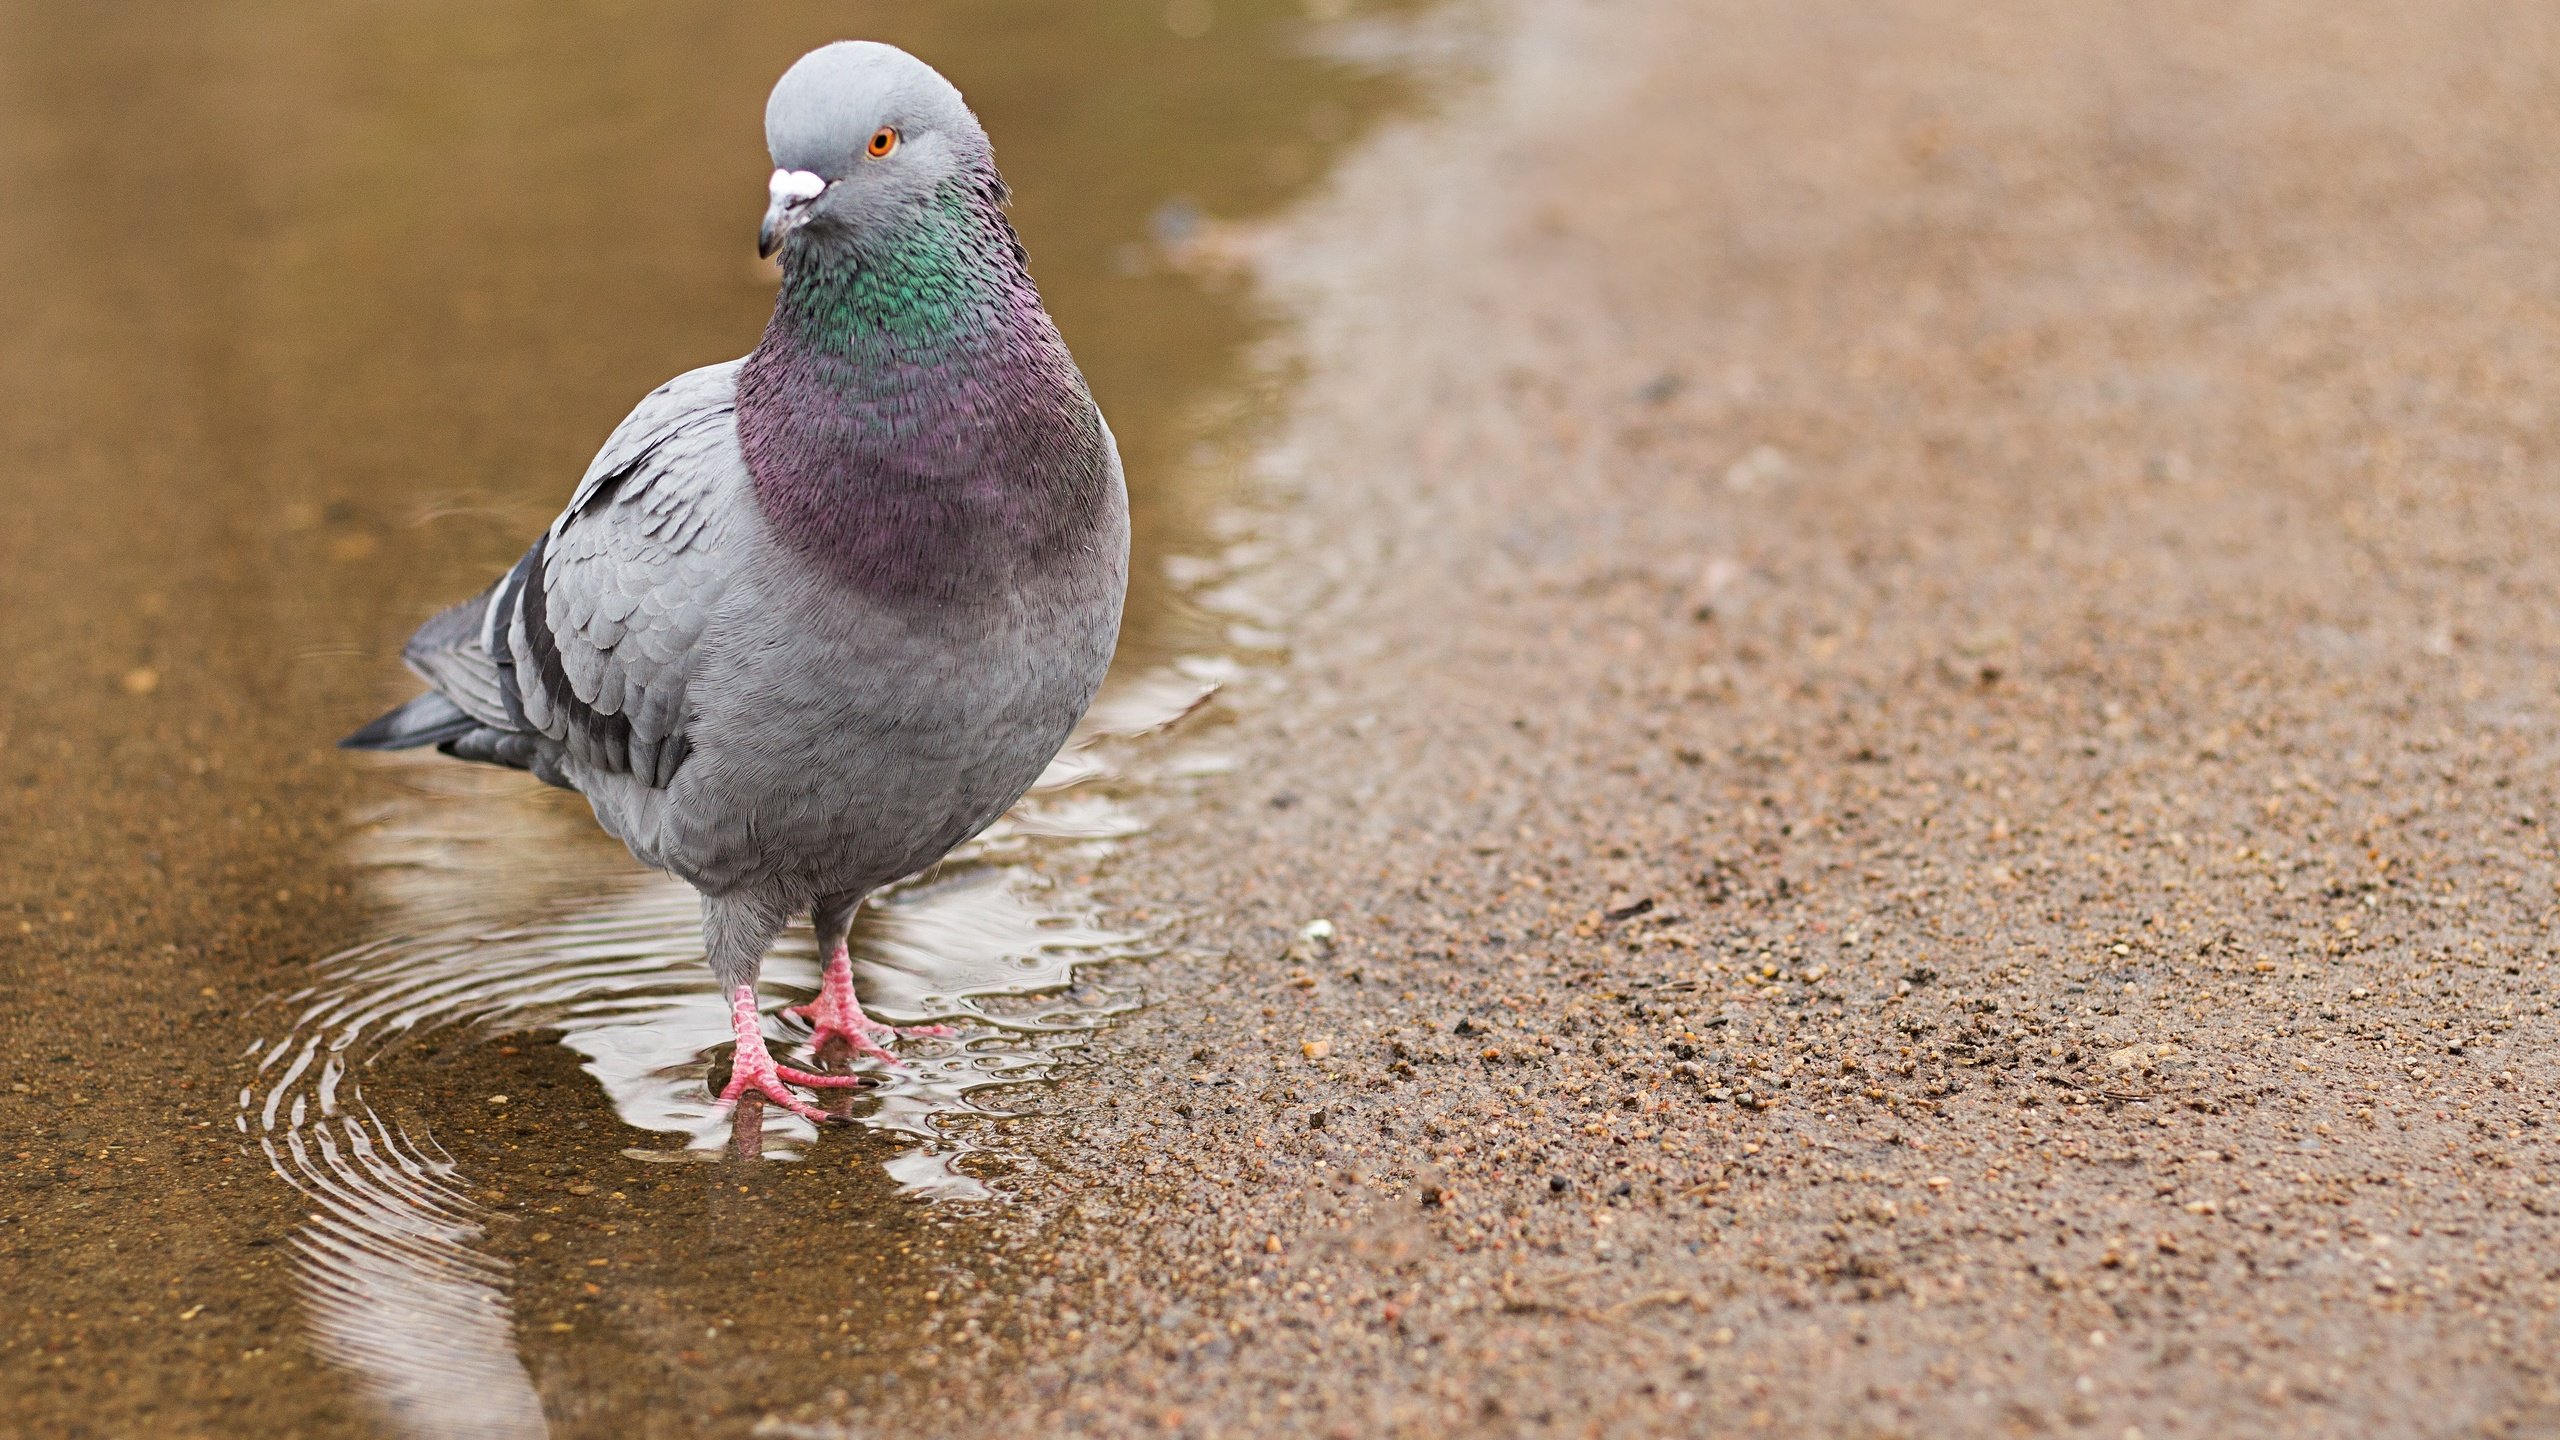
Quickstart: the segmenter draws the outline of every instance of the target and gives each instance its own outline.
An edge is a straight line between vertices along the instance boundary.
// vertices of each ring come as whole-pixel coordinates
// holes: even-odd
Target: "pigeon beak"
[[[810,204],[825,190],[827,182],[816,173],[777,168],[769,181],[769,204],[758,231],[759,257],[770,257],[779,249],[790,232],[806,220]]]

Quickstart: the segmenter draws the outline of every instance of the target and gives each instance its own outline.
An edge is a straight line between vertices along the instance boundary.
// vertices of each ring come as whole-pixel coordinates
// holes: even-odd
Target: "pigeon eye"
[[[866,149],[868,156],[874,159],[887,158],[897,147],[900,140],[899,132],[894,127],[882,127],[870,137]]]

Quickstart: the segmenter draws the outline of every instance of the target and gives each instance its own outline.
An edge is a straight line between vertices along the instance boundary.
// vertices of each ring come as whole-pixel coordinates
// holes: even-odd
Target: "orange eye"
[[[871,136],[866,147],[869,157],[875,159],[886,158],[896,149],[900,139],[898,131],[890,127],[882,127]]]

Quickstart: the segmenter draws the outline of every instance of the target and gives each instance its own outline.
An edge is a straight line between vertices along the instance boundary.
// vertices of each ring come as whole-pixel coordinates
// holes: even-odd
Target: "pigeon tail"
[[[397,750],[443,744],[463,737],[481,724],[443,694],[429,690],[338,741],[340,748],[358,750]]]

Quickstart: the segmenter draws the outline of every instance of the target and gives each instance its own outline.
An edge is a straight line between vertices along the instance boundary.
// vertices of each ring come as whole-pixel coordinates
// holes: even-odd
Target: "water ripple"
[[[318,1354],[350,1371],[395,1431],[419,1437],[534,1437],[547,1433],[536,1392],[515,1350],[506,1261],[482,1252],[486,1219],[455,1160],[431,1136],[388,1123],[364,1097],[366,1073],[418,1037],[457,1029],[482,1035],[547,1030],[578,1055],[623,1124],[676,1142],[623,1152],[645,1161],[715,1158],[731,1127],[703,1084],[707,1063],[729,1040],[727,1008],[701,959],[698,900],[686,885],[636,868],[567,797],[529,793],[514,778],[430,759],[388,757],[399,795],[359,827],[354,859],[387,912],[378,937],[319,962],[313,983],[288,998],[286,1033],[250,1048],[256,1076],[242,1091],[237,1126],[311,1206],[294,1242],[307,1318]],[[873,899],[851,939],[864,1006],[886,1020],[952,1024],[952,1038],[904,1043],[905,1065],[878,1072],[879,1088],[838,1098],[860,1124],[910,1140],[885,1168],[906,1191],[932,1199],[989,1199],[997,1193],[960,1162],[1001,1142],[1001,1130],[952,1120],[1003,1115],[991,1092],[1048,1077],[1131,999],[1078,973],[1080,967],[1143,953],[1142,938],[1105,927],[1079,896],[1043,877],[1032,862],[1045,853],[1108,845],[1141,825],[1111,794],[1106,741],[1158,731],[1196,709],[1211,686],[1175,671],[1118,687],[1085,736],[1014,814],[937,870]],[[805,929],[779,945],[763,970],[769,1007],[816,988],[819,961]],[[814,1126],[775,1107],[762,1107],[764,1157],[794,1159],[814,1140]],[[777,1054],[810,1063],[805,1022],[769,1012]]]

